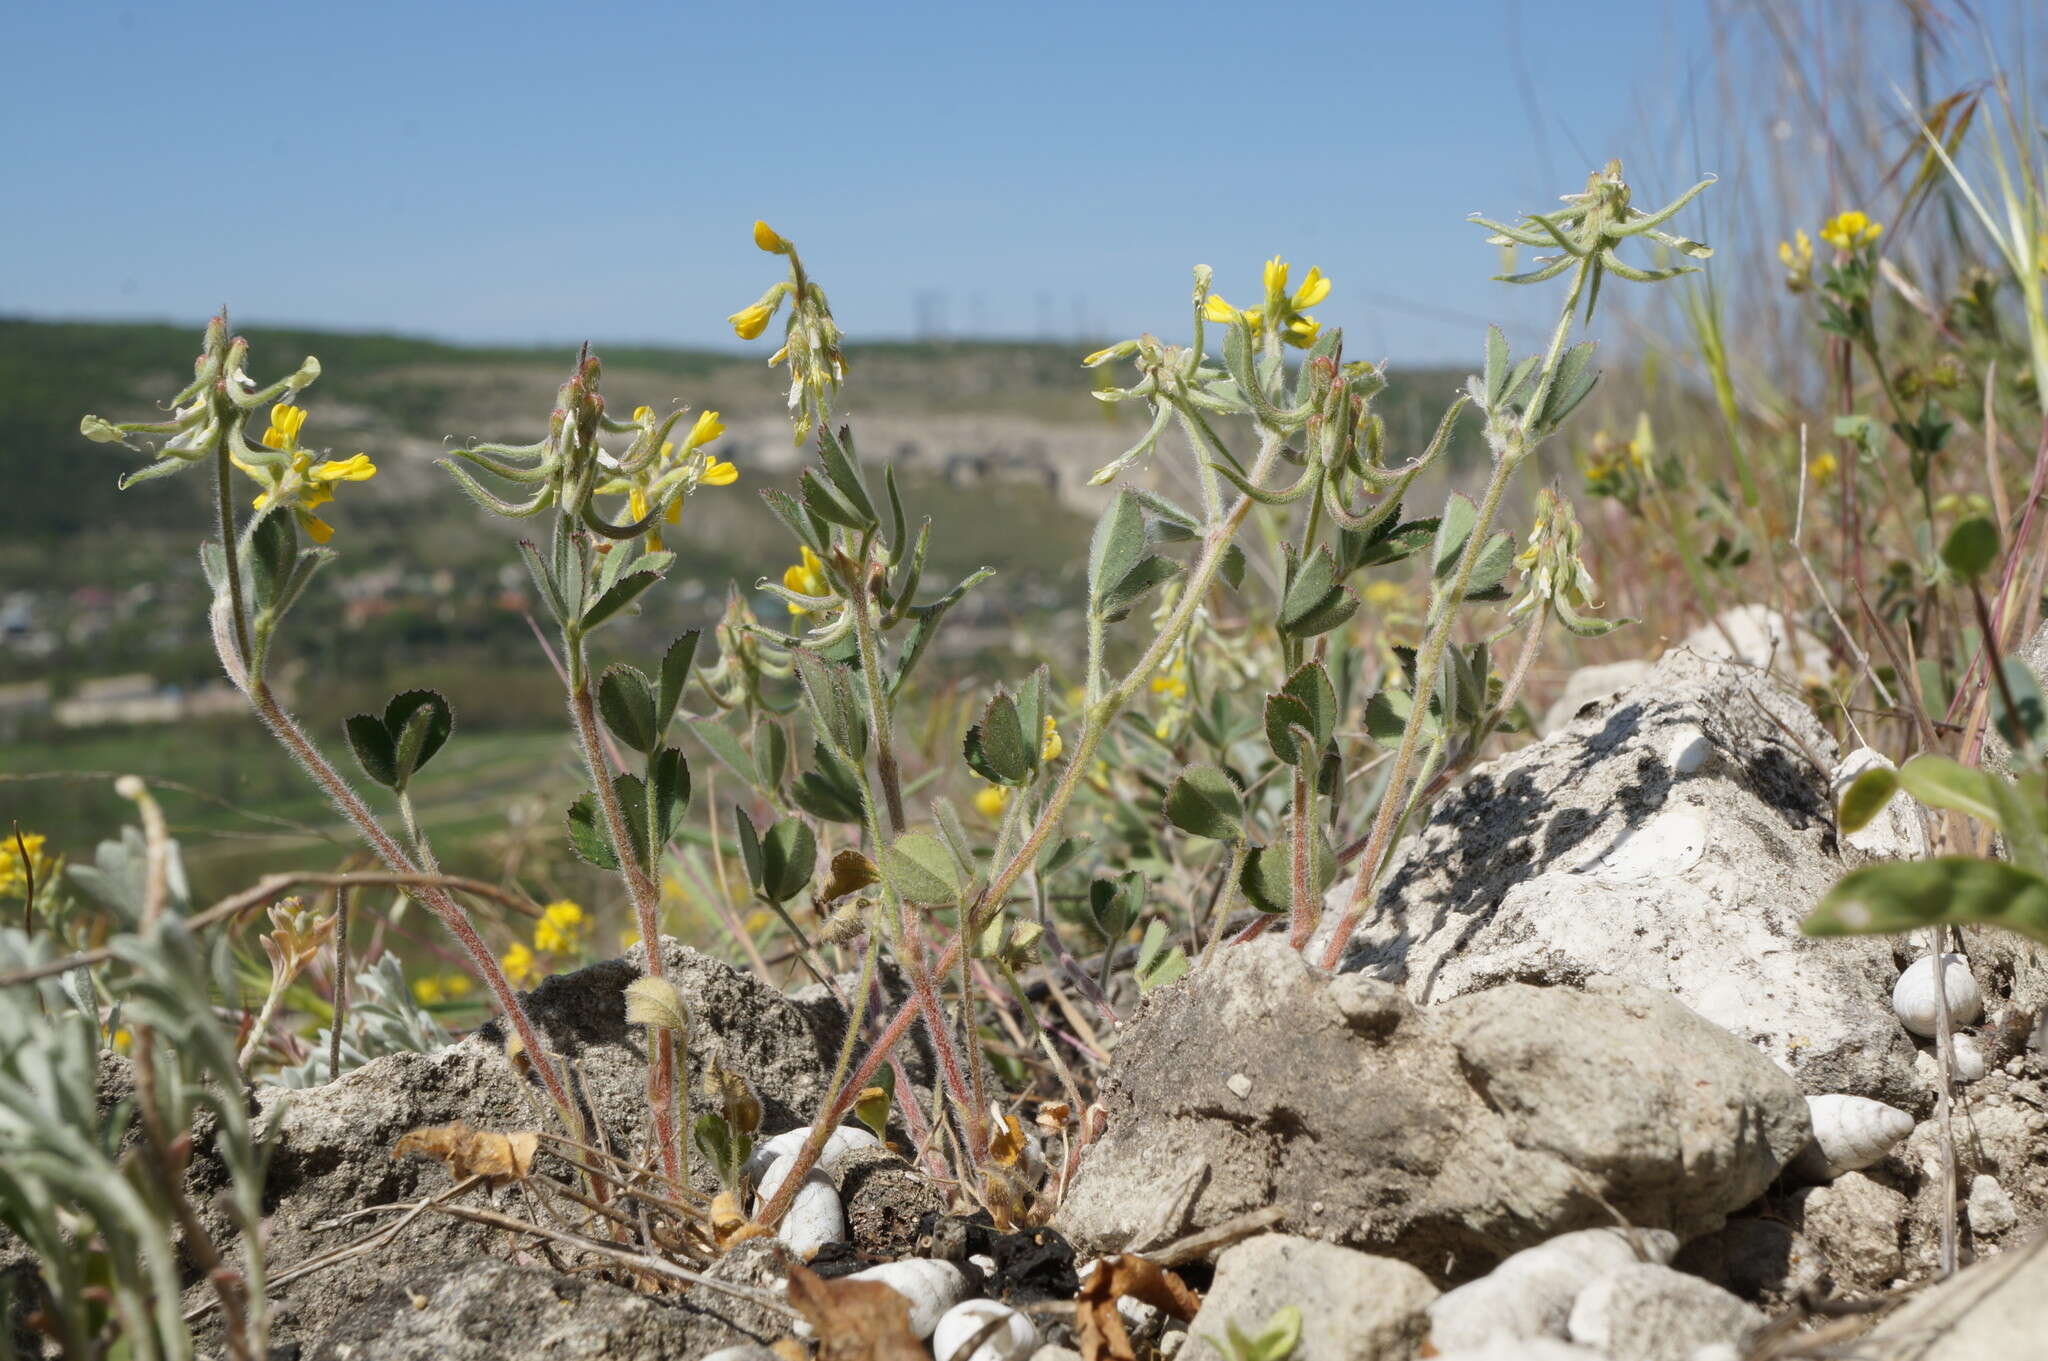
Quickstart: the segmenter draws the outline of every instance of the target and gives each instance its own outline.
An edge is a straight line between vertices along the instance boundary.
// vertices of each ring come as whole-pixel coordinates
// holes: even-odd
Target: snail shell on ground
[[[718,1350],[707,1355],[702,1361],[780,1361],[775,1353],[768,1348],[757,1344],[744,1344]]]
[[[847,1241],[847,1227],[843,1206],[837,1190],[828,1176],[814,1167],[798,1188],[775,1236],[806,1260],[826,1244]],[[775,1159],[761,1179],[761,1198],[764,1203],[775,1194],[794,1162],[794,1153]]]
[[[1875,1164],[1911,1133],[1916,1123],[1909,1113],[1874,1100],[1845,1094],[1827,1094],[1807,1098],[1814,1139],[1794,1161],[1795,1170],[1812,1179],[1827,1180]]]
[[[1507,1257],[1487,1276],[1458,1287],[1437,1298],[1428,1308],[1430,1343],[1442,1354],[1509,1341],[1528,1342],[1542,1338],[1565,1338],[1571,1306],[1580,1291],[1600,1277],[1643,1260],[1666,1265],[1679,1247],[1676,1235],[1664,1230],[1602,1228],[1569,1232]]]
[[[1913,1034],[1929,1038],[1936,1034],[1938,1001],[1935,990],[1936,956],[1924,955],[1901,974],[1893,989],[1892,1004],[1901,1023]],[[1947,993],[1951,1025],[1957,1027],[1973,1024],[1983,1015],[1982,995],[1966,960],[1959,954],[1949,953],[1942,956],[1942,981]]]
[[[810,1126],[800,1126],[770,1138],[758,1145],[744,1166],[744,1174],[757,1183],[775,1161],[800,1149],[810,1133]],[[864,1128],[844,1126],[835,1130],[828,1138],[815,1166],[826,1173],[835,1171],[840,1161],[858,1149],[879,1146],[880,1142],[874,1134]]]
[[[979,1299],[955,1305],[939,1321],[931,1339],[934,1361],[1025,1361],[1037,1347],[1039,1340],[1036,1328],[1028,1317],[995,1300]],[[966,1346],[991,1323],[999,1323],[979,1345],[969,1351]]]
[[[962,1301],[968,1290],[968,1276],[955,1263],[929,1258],[907,1258],[853,1272],[848,1279],[880,1282],[895,1290],[909,1302],[910,1327],[919,1339],[930,1337],[945,1313]]]
[[[1958,1032],[1951,1037],[1954,1048],[1954,1078],[1959,1083],[1971,1083],[1982,1079],[1988,1070],[1989,1064],[1982,1044],[1974,1035]],[[1940,1080],[1940,1065],[1938,1052],[1932,1046],[1915,1055],[1915,1070],[1929,1087],[1937,1087]]]

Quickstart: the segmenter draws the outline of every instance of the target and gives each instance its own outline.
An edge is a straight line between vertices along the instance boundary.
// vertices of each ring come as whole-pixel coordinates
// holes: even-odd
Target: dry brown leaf
[[[990,1158],[1002,1167],[1008,1168],[1015,1167],[1022,1157],[1026,1147],[1023,1127],[1015,1115],[999,1115],[989,1140],[988,1151]]]
[[[801,1265],[793,1265],[790,1272],[788,1298],[811,1325],[820,1343],[816,1361],[929,1361],[929,1354],[910,1327],[908,1301],[897,1291],[881,1282],[823,1278]]]
[[[1176,1274],[1138,1255],[1126,1253],[1102,1258],[1085,1281],[1076,1299],[1081,1354],[1085,1361],[1136,1361],[1133,1345],[1116,1307],[1117,1298],[1129,1296],[1179,1319],[1193,1319],[1202,1301]]]
[[[448,1125],[416,1128],[402,1136],[393,1147],[391,1157],[397,1159],[415,1155],[432,1157],[443,1162],[457,1181],[480,1175],[494,1186],[527,1179],[538,1144],[538,1134],[529,1130],[509,1133],[476,1131],[459,1121]]]

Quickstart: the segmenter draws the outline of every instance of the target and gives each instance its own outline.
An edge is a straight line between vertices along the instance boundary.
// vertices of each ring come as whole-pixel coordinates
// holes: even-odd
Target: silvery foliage
[[[376,965],[355,975],[341,1043],[342,1072],[350,1071],[376,1058],[399,1052],[431,1053],[453,1042],[453,1036],[413,997],[396,956],[386,954]],[[322,1029],[303,1062],[279,1070],[266,1081],[289,1089],[322,1085],[339,1075],[330,1071],[331,1029]]]

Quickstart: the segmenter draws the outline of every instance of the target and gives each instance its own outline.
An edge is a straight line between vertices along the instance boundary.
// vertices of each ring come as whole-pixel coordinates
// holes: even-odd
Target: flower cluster
[[[649,519],[657,507],[667,505],[660,518],[670,525],[679,524],[685,498],[699,486],[724,487],[738,481],[737,466],[710,453],[707,447],[726,431],[717,411],[701,411],[680,443],[657,437],[664,423],[658,423],[652,408],[642,405],[632,413],[637,433],[623,460],[601,453],[599,463],[618,474],[595,488],[602,495],[627,495],[627,519],[635,524]],[[650,550],[662,551],[664,546],[658,524],[646,535]]]
[[[1210,294],[1204,302],[1203,315],[1210,322],[1227,325],[1241,323],[1263,336],[1269,332],[1293,347],[1305,348],[1313,344],[1320,332],[1320,324],[1306,312],[1327,298],[1333,283],[1317,268],[1311,268],[1299,288],[1289,293],[1289,264],[1276,256],[1265,264],[1263,272],[1265,303],[1245,310],[1233,307],[1219,294]],[[1094,362],[1095,355],[1083,363]]]
[[[1852,252],[1874,243],[1884,231],[1883,224],[1873,220],[1860,210],[1849,210],[1836,215],[1821,227],[1820,234],[1822,241],[1842,252]]]
[[[788,399],[797,444],[804,444],[814,426],[822,422],[845,372],[846,363],[841,347],[842,335],[833,318],[823,290],[807,276],[794,245],[762,221],[754,223],[754,244],[766,253],[784,256],[789,262],[790,277],[771,286],[755,302],[726,318],[740,340],[758,339],[787,299],[791,304],[783,345],[769,360],[770,365],[786,364],[791,377]]]
[[[260,438],[263,446],[287,456],[275,463],[254,463],[235,457],[234,464],[266,488],[253,501],[259,511],[275,502],[289,503],[300,528],[317,543],[325,543],[332,537],[333,529],[313,513],[315,509],[334,500],[333,486],[340,482],[363,482],[375,477],[377,470],[366,454],[360,452],[345,460],[328,460],[315,464],[312,453],[301,446],[298,437],[307,417],[305,408],[281,401],[271,408],[268,426]]]
[[[581,954],[590,924],[584,910],[574,901],[563,899],[547,904],[534,928],[532,945],[516,941],[498,960],[509,982],[522,986],[538,979],[544,973],[539,957],[572,958]]]
[[[42,852],[47,840],[41,833],[0,832],[0,897],[26,897],[32,883],[39,888],[53,882],[60,862]]]

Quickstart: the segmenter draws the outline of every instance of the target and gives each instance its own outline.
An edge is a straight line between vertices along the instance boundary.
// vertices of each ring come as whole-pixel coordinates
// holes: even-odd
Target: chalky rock
[[[1988,1071],[1987,1059],[1981,1043],[1974,1035],[1958,1033],[1951,1036],[1954,1058],[1954,1078],[1960,1084],[1974,1083],[1982,1079]],[[1929,1089],[1937,1089],[1940,1081],[1940,1062],[1935,1048],[1931,1043],[1928,1048],[1917,1054],[1915,1060],[1916,1071]]]
[[[1430,1006],[1508,982],[1570,983],[1600,973],[1669,993],[1699,1014],[1760,1047],[1811,1092],[1847,1092],[1901,1103],[1922,1099],[1910,1040],[1881,1003],[1897,976],[1890,941],[1876,937],[1812,938],[1801,933],[1800,921],[1842,875],[1826,769],[1834,744],[1800,697],[1765,673],[1677,651],[1664,657],[1641,684],[1546,739],[1478,767],[1401,848],[1340,967],[1401,985],[1413,1001]],[[1351,885],[1344,881],[1330,895],[1340,913]],[[1693,765],[1700,737],[1712,751]]]
[[[1208,1341],[1192,1355],[1229,1355],[1227,1325],[1234,1322],[1242,1333],[1255,1336],[1278,1309],[1291,1305],[1302,1311],[1301,1337],[1290,1361],[1355,1361],[1359,1358],[1406,1358],[1413,1355],[1427,1328],[1427,1309],[1439,1292],[1421,1272],[1406,1263],[1288,1234],[1264,1234],[1229,1247],[1217,1259],[1214,1281],[1190,1330],[1194,1338]]]
[[[1631,659],[1581,667],[1571,673],[1558,697],[1545,712],[1537,727],[1539,734],[1548,735],[1562,728],[1591,707],[1596,706],[1641,682],[1651,669],[1652,662]]]
[[[1864,1353],[1873,1357],[1910,1357],[1915,1361],[1986,1361],[2039,1356],[2048,1330],[2048,1236],[2037,1236],[1977,1263],[1916,1296],[1857,1343]]]
[[[1567,1327],[1571,1340],[1613,1357],[1625,1357],[1632,1361],[1691,1361],[1706,1347],[1737,1347],[1765,1322],[1762,1313],[1729,1292],[1697,1278],[1655,1263],[1636,1263],[1607,1274],[1581,1292],[1572,1305]]]
[[[1829,1183],[1798,1192],[1796,1218],[1802,1225],[1803,1233],[1818,1254],[1835,1291],[1841,1295],[1886,1291],[1906,1270],[1901,1240],[1911,1207],[1905,1195],[1859,1172],[1847,1172]]]
[[[965,1298],[969,1288],[968,1277],[956,1263],[928,1258],[910,1258],[879,1265],[852,1273],[851,1279],[881,1282],[900,1293],[909,1304],[911,1328],[919,1338],[931,1337],[943,1315]]]
[[[1708,1230],[1760,1193],[1809,1136],[1804,1102],[1791,1079],[1752,1048],[1664,995],[1601,978],[1580,989],[1511,984],[1419,1011],[1396,987],[1356,975],[1324,975],[1276,938],[1221,951],[1199,980],[1153,991],[1127,1023],[1102,1090],[1108,1132],[1086,1152],[1054,1223],[1083,1252],[1119,1251],[1161,1232],[1155,1220],[1170,1213],[1175,1233],[1194,1232],[1271,1205],[1286,1207],[1280,1230],[1402,1259],[1438,1280],[1469,1280],[1508,1254],[1571,1230],[1626,1220],[1687,1236]],[[1224,1086],[1239,1071],[1253,1078],[1244,1099]]]
[[[1892,990],[1892,1008],[1903,1026],[1915,1035],[1932,1038],[1937,1032],[1939,999],[1935,980],[1937,967],[1936,956],[1929,954],[1916,960],[1900,974]],[[1983,1016],[1983,997],[1965,957],[1949,952],[1940,957],[1941,984],[1946,993],[1951,1027],[1972,1025]]]
[[[1480,1346],[1436,1353],[1433,1361],[1613,1361],[1603,1353],[1556,1339],[1513,1339],[1503,1338]]]
[[[837,1189],[828,1174],[814,1167],[808,1172],[792,1198],[775,1236],[793,1251],[806,1260],[827,1244],[847,1241],[847,1225],[843,1206]],[[776,1194],[795,1162],[795,1154],[791,1153],[777,1158],[762,1176],[759,1195],[763,1204]]]
[[[1842,835],[1846,862],[1857,865],[1893,860],[1922,859],[1929,854],[1928,836],[1920,805],[1902,790],[1894,793],[1882,810],[1859,829]],[[1868,746],[1854,749],[1837,764],[1830,777],[1831,794],[1836,804],[1859,776],[1872,769],[1895,769],[1894,762]]]
[[[1967,1203],[1967,1214],[1972,1233],[1980,1237],[1995,1238],[2011,1231],[2018,1223],[2018,1215],[2012,1200],[1995,1176],[1979,1174],[1972,1178]]]
[[[1807,1098],[1814,1141],[1795,1160],[1792,1171],[1811,1180],[1829,1180],[1846,1172],[1859,1170],[1878,1162],[1914,1131],[1916,1121],[1909,1113],[1873,1100],[1844,1094],[1828,1094]]]
[[[1694,630],[1683,640],[1682,649],[1700,657],[1728,661],[1749,670],[1766,670],[1785,682],[1797,687],[1826,677],[1831,667],[1826,647],[1810,630],[1788,621],[1781,613],[1762,605],[1746,603],[1723,611],[1716,619]]]
[[[1508,1257],[1488,1275],[1447,1292],[1429,1307],[1429,1341],[1439,1352],[1473,1348],[1508,1339],[1565,1338],[1575,1299],[1592,1283],[1613,1272],[1640,1263],[1669,1263],[1678,1246],[1676,1236],[1664,1231],[1602,1228],[1569,1233]]]
[[[1040,1343],[1036,1328],[1027,1316],[995,1300],[976,1299],[954,1306],[939,1320],[930,1340],[935,1361],[1024,1361],[1036,1351]],[[991,1323],[996,1326],[977,1346],[968,1347]]]

